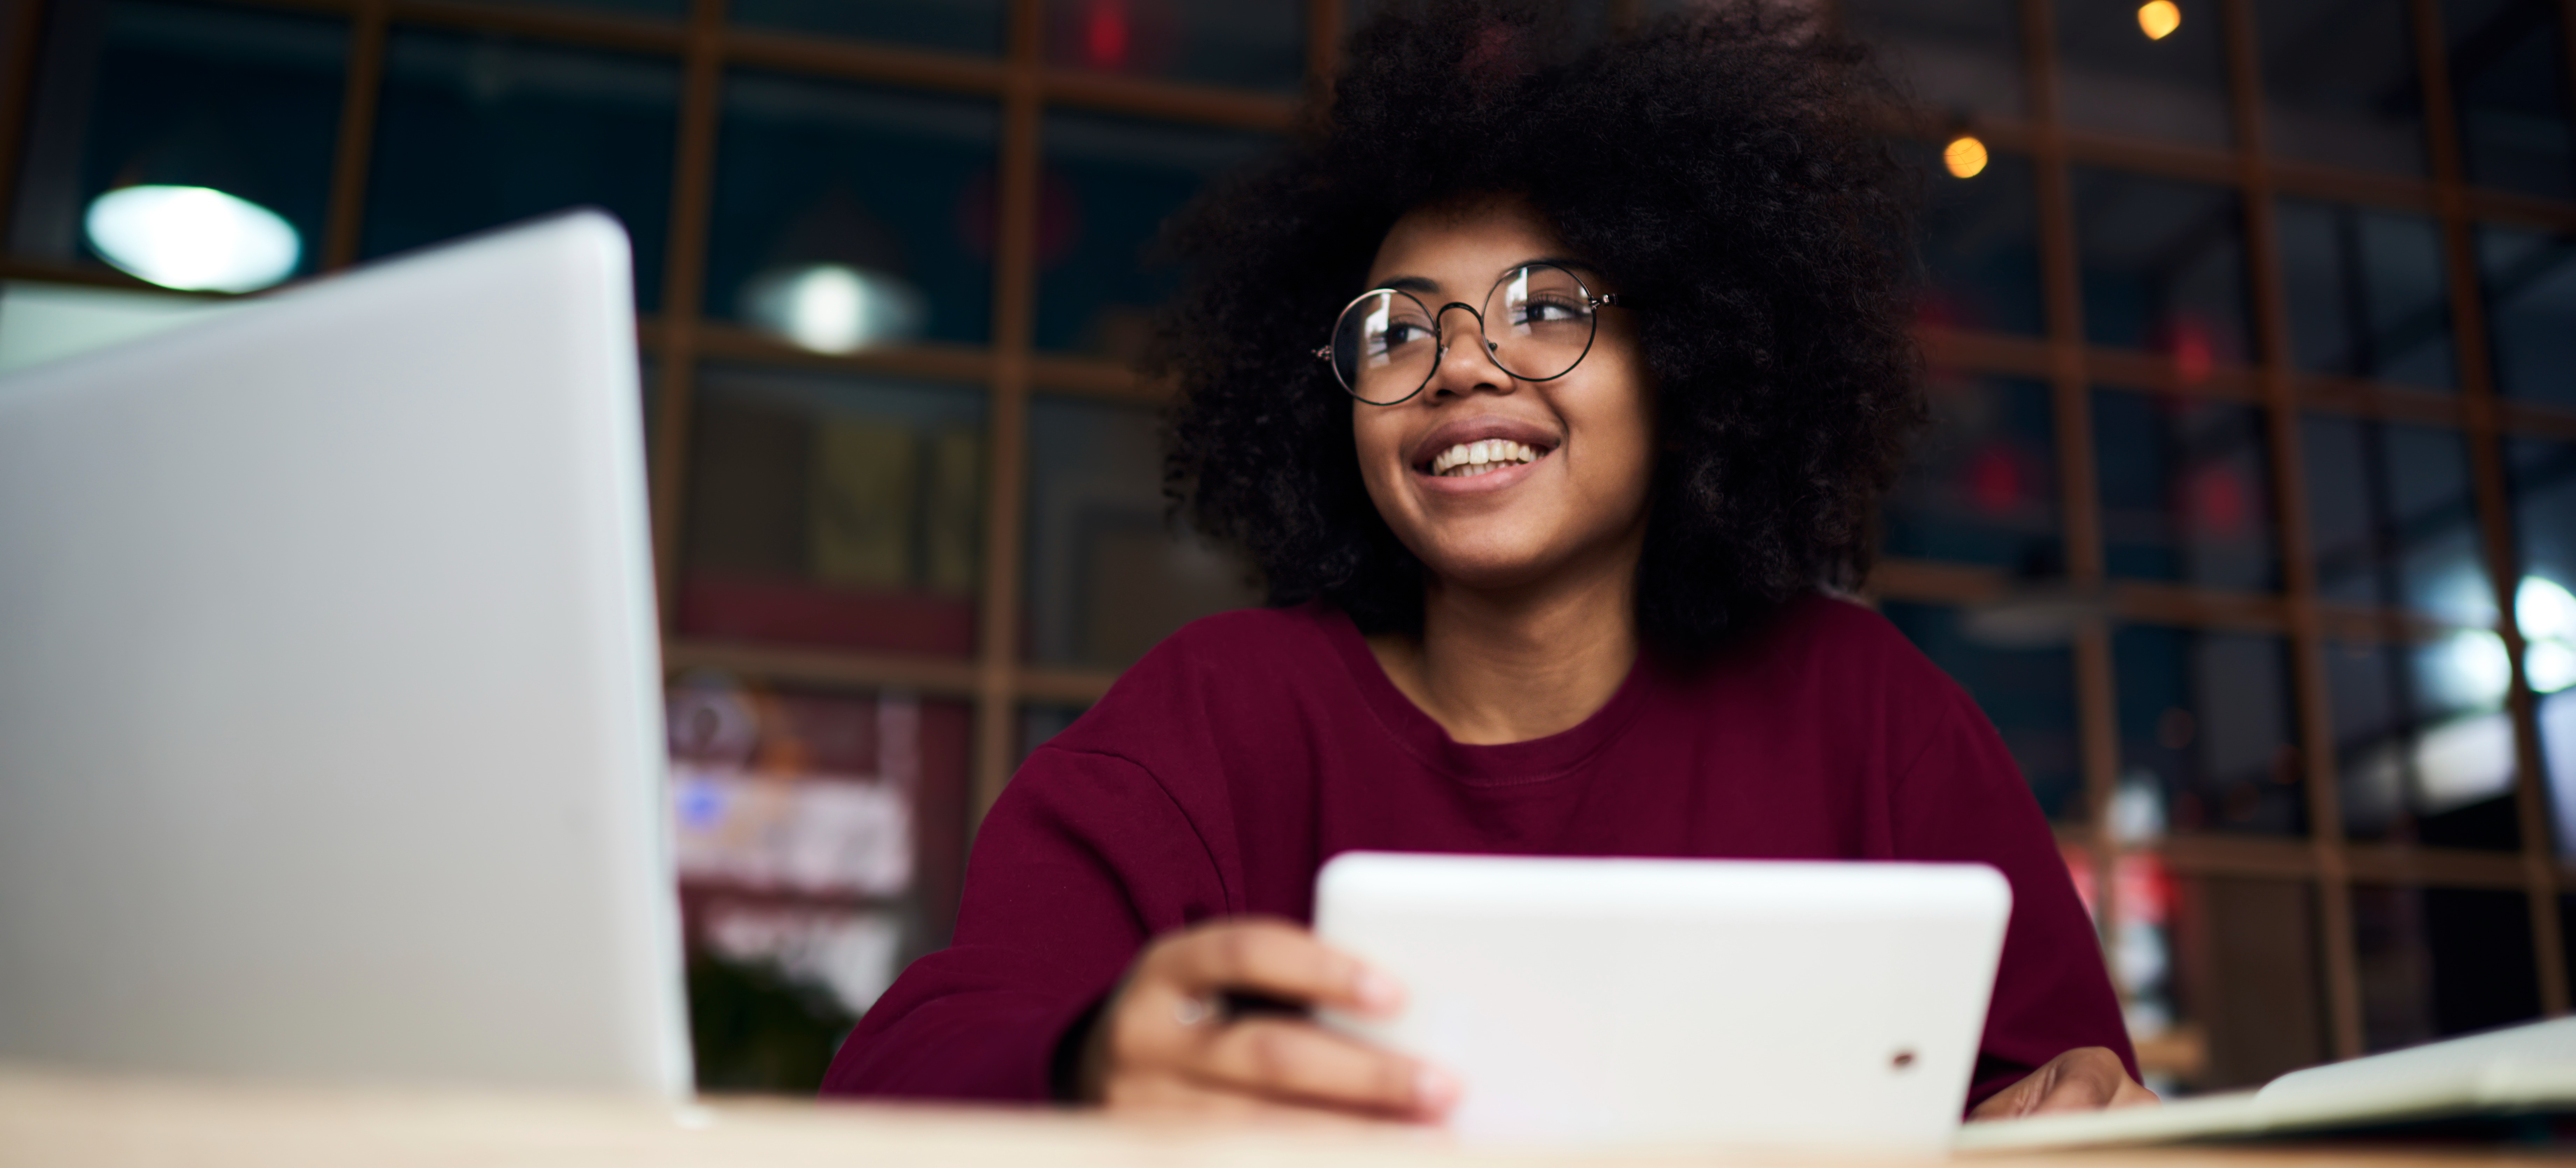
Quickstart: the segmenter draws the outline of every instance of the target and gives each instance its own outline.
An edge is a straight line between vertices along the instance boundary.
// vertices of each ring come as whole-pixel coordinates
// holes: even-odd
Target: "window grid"
[[[2038,339],[1926,327],[1927,353],[1942,368],[2031,378],[2051,387],[2067,582],[2103,599],[2072,643],[2085,817],[2060,835],[2092,858],[2100,920],[2115,922],[2113,864],[2122,850],[2154,852],[2179,877],[2228,876],[2306,882],[2315,890],[2332,1054],[2363,1053],[2363,1013],[2350,889],[2361,883],[2525,892],[2542,1007],[2553,1016],[2568,1010],[2558,891],[2576,875],[2552,850],[2539,743],[2512,600],[2518,574],[2501,443],[2516,435],[2576,441],[2576,409],[2500,400],[2490,360],[2474,231],[2483,222],[2576,233],[2576,204],[2473,187],[2466,182],[2437,0],[2409,0],[2431,175],[2413,179],[2268,156],[2252,0],[2220,0],[2234,147],[2221,149],[2142,141],[2063,124],[2052,0],[2019,0],[2029,117],[1917,124],[1906,131],[1931,140],[1960,128],[2030,159],[2035,172],[2044,332]],[[1042,392],[1151,403],[1162,394],[1111,361],[1033,351],[1042,115],[1051,108],[1075,108],[1276,132],[1292,122],[1295,103],[1269,95],[1083,72],[1044,64],[1045,0],[1011,0],[1003,56],[993,59],[728,27],[724,0],[693,0],[684,20],[658,20],[455,0],[234,0],[241,4],[346,15],[353,32],[323,253],[330,270],[356,259],[387,39],[395,26],[468,29],[677,57],[685,67],[661,311],[639,329],[658,378],[651,490],[658,570],[666,611],[676,588],[697,364],[706,359],[963,381],[982,385],[990,401],[978,647],[972,659],[665,640],[668,669],[719,668],[781,682],[904,689],[974,702],[973,807],[988,807],[1019,757],[1019,712],[1025,704],[1083,705],[1105,692],[1114,673],[1020,661],[1029,396]],[[1002,108],[991,343],[983,346],[921,344],[839,357],[807,352],[702,314],[722,77],[743,66],[999,98]],[[2476,517],[2508,658],[2521,849],[2503,853],[2345,841],[2324,660],[2326,642],[2415,641],[2451,627],[2420,612],[2321,600],[2309,529],[2299,419],[2313,412],[2455,429],[2466,439]],[[2305,840],[2186,836],[2122,845],[2110,823],[2121,758],[2110,625],[2121,620],[2277,635],[2288,639],[2311,830]],[[2106,572],[2090,398],[2102,386],[2242,402],[2262,410],[2284,578],[2277,594],[2116,579]],[[2254,360],[2188,377],[2163,355],[2086,344],[2070,174],[2077,164],[2211,183],[2242,199]],[[2274,198],[2285,194],[2427,214],[2439,223],[2451,307],[2457,394],[2293,369]],[[17,0],[0,50],[0,214],[12,206],[46,4]],[[2003,569],[1900,559],[1883,564],[1872,591],[1883,599],[1967,605],[2002,596],[2012,581]],[[1308,0],[1308,87],[1327,86],[1343,21],[1343,0]],[[50,261],[0,254],[0,276],[133,288],[131,278]],[[2576,0],[2560,0],[2563,55],[2576,60]],[[1612,20],[1635,18],[1634,1],[1611,5]]]

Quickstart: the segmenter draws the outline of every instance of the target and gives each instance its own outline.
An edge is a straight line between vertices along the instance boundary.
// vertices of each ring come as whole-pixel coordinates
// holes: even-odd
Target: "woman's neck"
[[[1398,635],[1370,637],[1370,648],[1395,686],[1460,743],[1495,744],[1530,740],[1569,730],[1606,704],[1630,672],[1639,649],[1633,590],[1637,563],[1636,549],[1600,558],[1586,569],[1524,589],[1476,591],[1436,582],[1426,589],[1424,631],[1419,639]]]

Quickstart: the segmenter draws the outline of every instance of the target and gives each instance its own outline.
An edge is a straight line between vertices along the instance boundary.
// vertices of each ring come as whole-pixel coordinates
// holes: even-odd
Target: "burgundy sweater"
[[[953,946],[914,962],[857,1025],[828,1073],[824,1093],[1043,1101],[1058,1040],[1108,991],[1149,937],[1212,918],[1253,913],[1310,921],[1314,876],[1325,859],[1351,849],[1556,855],[1978,861],[1998,867],[2013,887],[2013,908],[1970,1101],[1980,1100],[2068,1048],[2107,1045],[2135,1065],[2096,941],[2041,812],[1993,728],[1965,693],[1878,615],[1850,603],[1810,596],[1699,667],[1684,672],[1643,658],[1601,710],[1562,734],[1508,745],[1460,745],[1400,693],[1347,618],[1319,606],[1226,613],[1188,625],[1127,671],[1091,710],[1029,757],[983,823],[972,852]]]

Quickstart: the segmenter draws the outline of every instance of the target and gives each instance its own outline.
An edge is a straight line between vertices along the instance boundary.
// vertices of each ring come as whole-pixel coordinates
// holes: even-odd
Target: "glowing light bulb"
[[[2149,0],[2137,10],[2137,19],[2142,32],[2151,40],[2160,41],[2177,30],[2182,21],[2182,12],[2173,0]]]
[[[1987,166],[1990,159],[1988,149],[1977,137],[1962,134],[1949,143],[1942,154],[1945,166],[1953,176],[1963,179],[1975,177]]]
[[[744,317],[805,349],[829,353],[844,353],[917,336],[927,314],[921,297],[909,284],[889,274],[830,262],[775,270],[755,278],[744,290]]]
[[[302,254],[299,234],[282,217],[262,206],[221,191],[203,187],[143,185],[107,191],[92,202],[84,219],[90,244],[113,265],[151,283],[182,290],[247,292],[277,284],[293,272]]]
[[[2576,640],[2576,597],[2556,581],[2540,576],[2525,576],[2517,588],[2515,602],[2516,623],[2526,640]]]
[[[2425,660],[2425,680],[2441,699],[2458,709],[2493,709],[2501,702],[2511,686],[2511,661],[2499,636],[2487,630],[2462,630],[2430,647]]]
[[[2532,691],[2541,694],[2555,693],[2576,684],[2576,650],[2563,641],[2535,641],[2528,645],[2525,658],[2526,679]]]

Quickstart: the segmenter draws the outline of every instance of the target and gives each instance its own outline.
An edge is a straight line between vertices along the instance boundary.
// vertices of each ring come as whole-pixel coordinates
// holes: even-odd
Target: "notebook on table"
[[[2159,1106],[1975,1124],[1963,1127],[1955,1145],[1962,1150],[2006,1150],[2372,1134],[2449,1133],[2515,1136],[2546,1130],[2576,1113],[2576,1017],[2537,1022],[2294,1072],[2255,1089],[2187,1099]]]

